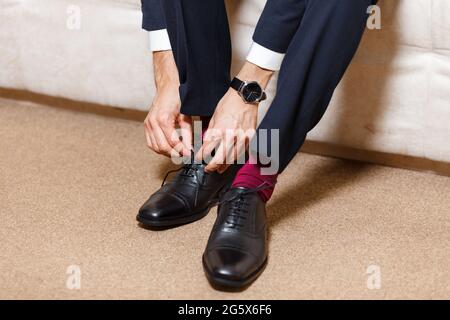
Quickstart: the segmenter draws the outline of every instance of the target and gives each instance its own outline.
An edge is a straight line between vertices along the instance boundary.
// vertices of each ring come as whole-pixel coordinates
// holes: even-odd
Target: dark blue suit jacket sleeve
[[[301,21],[305,10],[305,1],[301,0],[267,0],[265,7],[257,25],[252,39],[257,43],[273,51],[281,53],[286,53],[288,47],[295,33],[299,27]]]
[[[164,16],[164,12],[161,3],[162,0],[141,0],[142,7],[143,19],[142,28],[149,31],[164,29],[166,28],[166,24]]]

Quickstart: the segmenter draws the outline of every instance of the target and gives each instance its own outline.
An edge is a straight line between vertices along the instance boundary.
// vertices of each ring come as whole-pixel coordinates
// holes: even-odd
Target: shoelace
[[[259,191],[271,188],[274,186],[265,180],[262,184],[255,188],[245,190],[244,192],[240,192],[229,198],[226,198],[220,201],[219,204],[224,204],[222,203],[230,202],[236,200],[233,204],[230,211],[225,220],[225,221],[229,226],[231,228],[239,228],[244,226],[243,220],[247,219],[248,210],[247,208],[249,204],[246,201],[245,195],[258,192]]]
[[[195,186],[195,191],[194,206],[198,205],[197,204],[200,185],[204,182],[199,180],[201,179],[200,178],[198,172],[199,168],[199,164],[192,163],[186,164],[181,167],[177,169],[168,171],[165,176],[161,185],[161,188],[165,183],[170,174],[182,171],[180,174],[181,176],[190,177],[195,177],[197,181],[196,188]]]

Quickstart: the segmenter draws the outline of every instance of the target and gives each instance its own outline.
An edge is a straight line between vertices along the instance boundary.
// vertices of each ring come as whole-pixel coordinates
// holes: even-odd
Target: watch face
[[[250,103],[258,101],[261,98],[263,91],[259,84],[255,82],[251,82],[244,86],[244,87],[242,91],[242,94],[245,100]]]

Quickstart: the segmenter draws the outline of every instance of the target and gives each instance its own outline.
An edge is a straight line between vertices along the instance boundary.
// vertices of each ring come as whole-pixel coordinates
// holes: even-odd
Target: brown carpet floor
[[[450,298],[450,255],[449,248],[450,178],[423,173],[302,154],[298,155],[280,179],[276,194],[268,207],[270,227],[270,257],[268,266],[260,279],[243,292],[219,292],[210,287],[203,274],[201,256],[215,217],[215,209],[203,220],[178,228],[156,232],[140,228],[134,219],[140,205],[160,185],[163,174],[171,166],[169,161],[152,154],[146,148],[142,125],[138,122],[71,111],[3,99],[0,107],[0,298],[53,299],[115,298],[172,299],[245,299],[333,299]],[[77,264],[81,270],[81,290],[71,290],[66,287],[67,267]],[[381,274],[381,289],[368,289],[367,282],[371,265],[379,266]]]

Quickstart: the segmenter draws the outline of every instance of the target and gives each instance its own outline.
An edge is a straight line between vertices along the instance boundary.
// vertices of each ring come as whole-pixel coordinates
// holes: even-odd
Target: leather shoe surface
[[[218,215],[203,255],[203,266],[208,280],[214,285],[229,287],[245,287],[256,279],[263,270],[266,264],[268,254],[266,216],[265,204],[255,190],[239,187],[230,189],[221,199],[218,210]]]
[[[170,173],[178,172],[173,179],[168,182],[163,184],[160,189],[149,198],[140,209],[136,219],[145,226],[154,227],[168,227],[193,222],[206,216],[210,209],[218,202],[220,193],[226,191],[230,186],[239,167],[235,165],[230,166],[222,175],[216,172],[208,173],[204,171],[206,164],[187,164],[176,170],[169,171],[166,176],[165,181]]]

